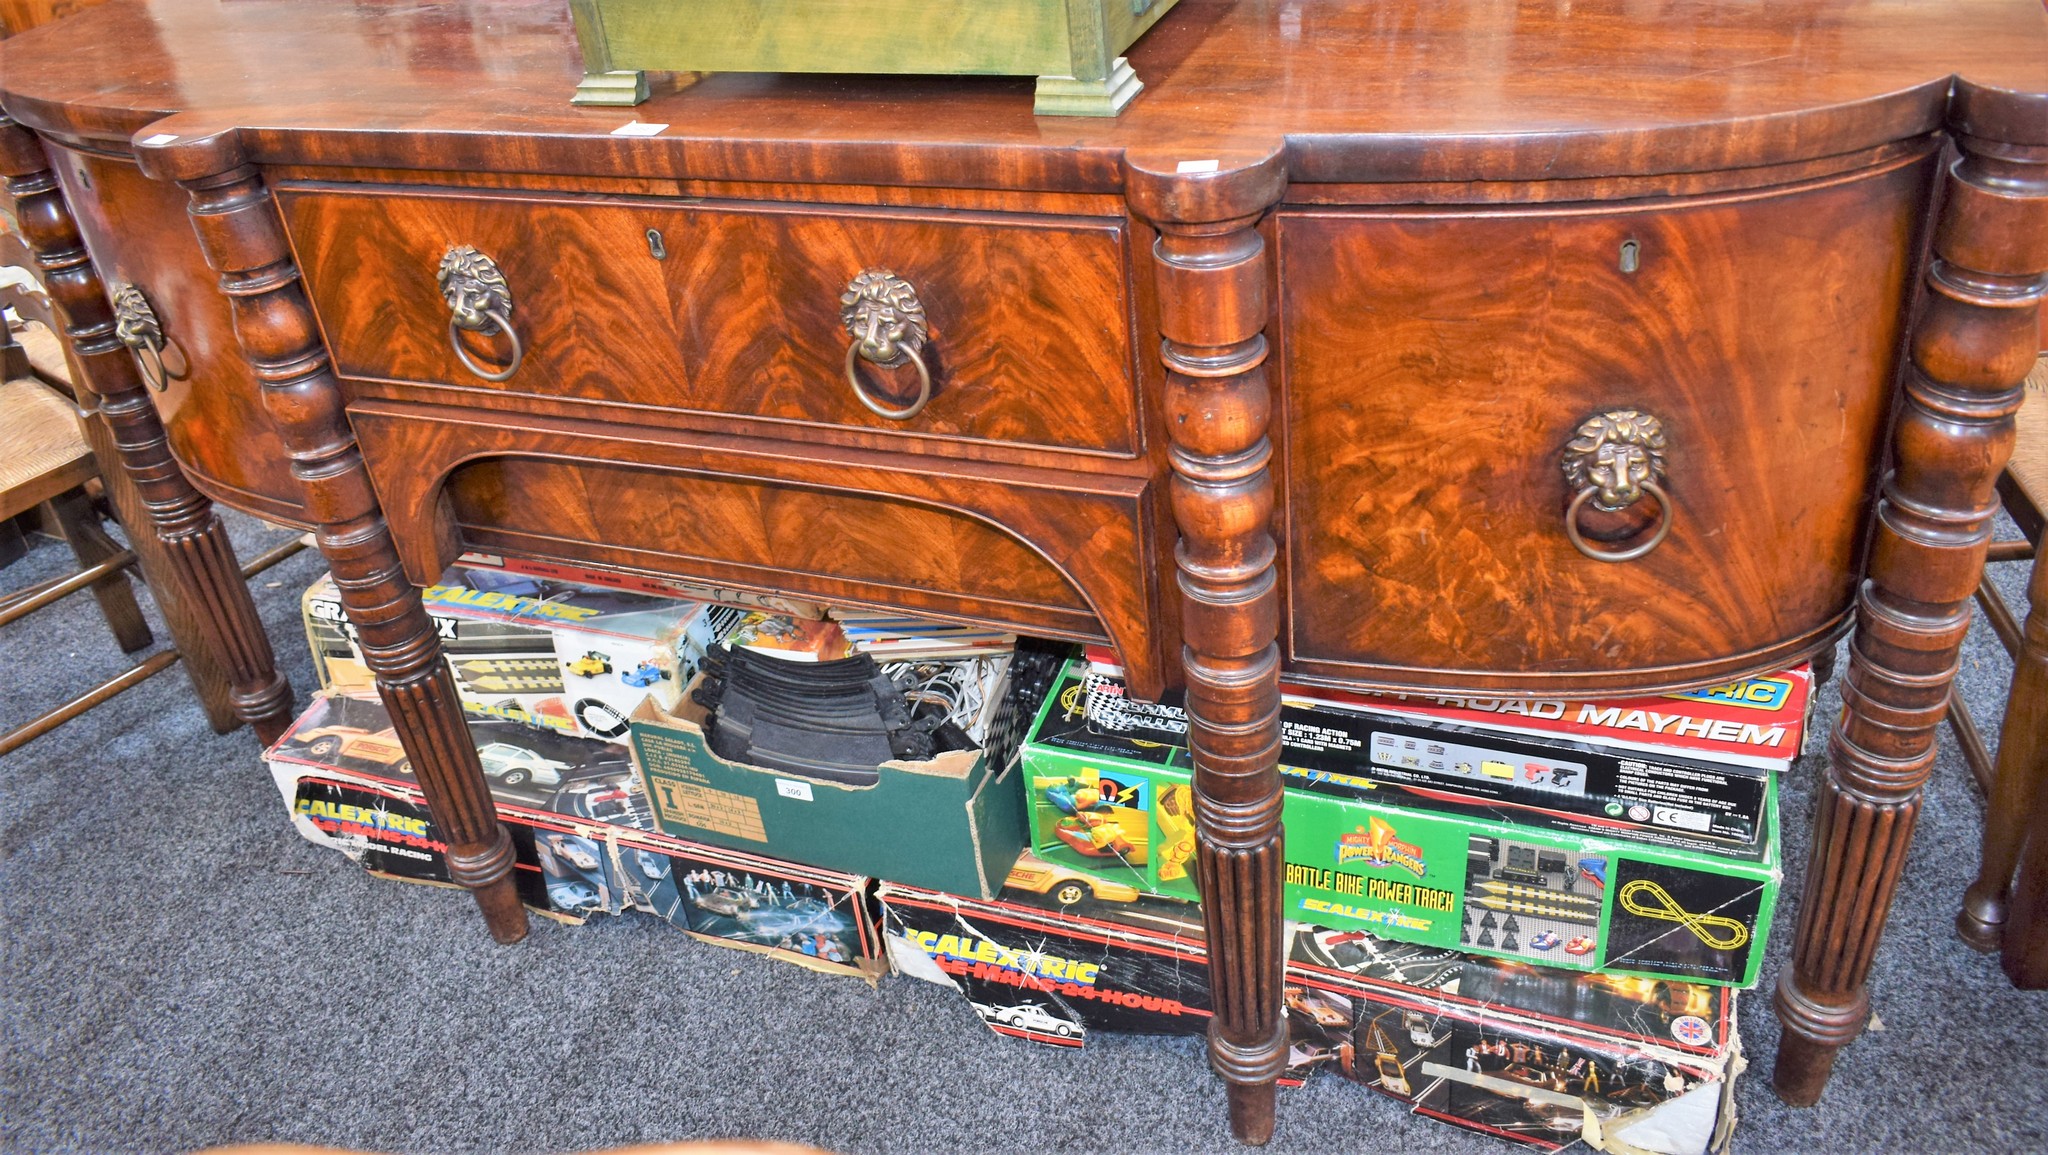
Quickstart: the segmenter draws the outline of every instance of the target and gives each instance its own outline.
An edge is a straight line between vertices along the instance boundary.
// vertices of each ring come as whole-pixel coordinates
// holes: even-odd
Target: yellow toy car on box
[[[316,757],[360,761],[379,766],[392,767],[402,773],[410,773],[410,764],[393,728],[387,727],[373,733],[357,727],[337,724],[310,729],[296,736],[306,744],[308,753]]]
[[[1107,902],[1135,902],[1141,893],[1135,887],[1093,877],[1070,868],[1054,865],[1027,852],[1022,855],[1005,880],[1003,888],[1050,896],[1062,906],[1070,906],[1088,897]]]

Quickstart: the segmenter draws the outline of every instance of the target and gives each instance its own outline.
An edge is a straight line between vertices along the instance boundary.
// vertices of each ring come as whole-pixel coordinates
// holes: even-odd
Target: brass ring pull
[[[1626,562],[1644,556],[1656,548],[1668,535],[1672,526],[1672,506],[1668,496],[1660,485],[1653,481],[1640,482],[1642,490],[1655,498],[1659,506],[1659,517],[1656,530],[1646,542],[1625,549],[1611,550],[1595,547],[1582,534],[1578,525],[1578,518],[1585,504],[1600,492],[1598,487],[1589,485],[1578,493],[1568,508],[1565,521],[1566,532],[1572,544],[1586,557],[1603,562]]]
[[[524,351],[522,342],[506,316],[494,308],[482,314],[489,325],[472,328],[463,325],[459,318],[451,316],[449,323],[449,339],[454,352],[465,368],[485,381],[500,382],[507,380],[517,372],[523,362]],[[460,339],[460,332],[465,329],[486,335],[502,331],[511,342],[511,356],[502,370],[489,369],[471,356]]]
[[[863,344],[857,340],[849,345],[845,366],[846,377],[856,398],[870,411],[884,418],[895,420],[907,420],[916,416],[925,408],[931,398],[932,384],[930,374],[921,357],[914,355],[907,358],[917,371],[920,383],[918,395],[910,405],[899,409],[885,406],[866,390],[860,378],[858,363],[863,355]]]
[[[525,349],[510,319],[513,303],[508,284],[497,264],[472,246],[454,246],[443,256],[437,276],[438,284],[451,312],[448,334],[453,351],[464,367],[482,380],[501,383],[514,375],[522,365]],[[511,342],[511,353],[503,369],[491,369],[472,357],[460,338],[464,330],[487,336],[502,332]]]
[[[138,343],[129,347],[135,355],[144,380],[153,391],[160,392],[167,390],[169,381],[161,355],[156,346],[151,343]]]
[[[1666,474],[1665,461],[1666,437],[1661,421],[1653,415],[1631,409],[1615,409],[1584,420],[1566,448],[1561,463],[1568,486],[1576,491],[1564,514],[1566,535],[1576,549],[1590,559],[1606,562],[1625,562],[1645,556],[1667,539],[1674,520],[1674,504],[1662,484]],[[1592,545],[1579,525],[1581,515],[1589,501],[1603,511],[1619,511],[1638,502],[1647,492],[1658,504],[1657,526],[1648,540],[1629,548],[1609,549]]]
[[[139,371],[150,388],[158,392],[166,391],[170,380],[183,380],[189,373],[189,362],[180,348],[166,338],[159,321],[141,290],[132,283],[115,286],[112,299],[115,316],[115,337],[135,355]],[[164,356],[166,349],[176,355],[178,367],[175,371],[169,368]]]
[[[861,272],[848,286],[841,298],[841,320],[852,339],[845,360],[845,376],[854,394],[865,408],[883,418],[901,421],[916,417],[929,403],[934,388],[931,375],[922,353],[929,334],[924,308],[911,284],[887,270],[872,269]],[[864,358],[882,368],[894,368],[910,362],[918,374],[920,385],[916,400],[900,409],[880,403],[861,381],[858,362]]]

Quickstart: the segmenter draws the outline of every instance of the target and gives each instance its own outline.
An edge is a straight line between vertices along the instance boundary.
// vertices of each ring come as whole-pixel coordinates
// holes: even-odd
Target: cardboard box
[[[1317,793],[1320,783],[1288,766],[1293,747],[1281,754],[1287,780],[1285,908],[1290,919],[1429,945],[1569,967],[1742,986],[1755,983],[1781,876],[1777,848],[1775,776],[1764,774],[1759,836],[1753,846],[1711,853],[1515,821],[1532,817],[1525,808],[1504,809],[1487,799],[1420,798],[1409,790],[1361,788]],[[1195,899],[1189,756],[1178,747],[1085,727],[1084,669],[1071,664],[1025,744],[1023,784],[1030,793],[1034,852],[1048,862],[1170,898]]]
[[[1420,810],[1487,816],[1506,822],[1713,852],[1753,850],[1763,836],[1767,770],[1622,750],[1562,736],[1514,735],[1424,719],[1325,706],[1283,705],[1281,768],[1292,787],[1343,797],[1401,796],[1402,804]],[[1062,687],[1061,707],[1038,726],[1032,740],[1040,746],[1153,761],[1191,771],[1184,711],[1172,705],[1131,701],[1120,682],[1078,663]]]
[[[1474,696],[1364,695],[1321,687],[1290,687],[1282,691],[1287,702],[1298,705],[1358,709],[1509,734],[1590,742],[1605,749],[1628,750],[1658,758],[1683,758],[1723,766],[1743,766],[1758,770],[1783,770],[1803,752],[1812,701],[1811,666],[1803,665],[1775,674],[1694,690],[1640,698],[1581,701]]]
[[[1735,1025],[1735,992],[1727,988],[1611,975],[1578,973],[1398,943],[1366,934],[1296,926],[1287,971],[1290,1077],[1327,1069],[1407,1104],[1417,1113],[1549,1151],[1582,1138],[1592,1149],[1689,1155],[1725,1151],[1734,1122],[1733,1082],[1744,1066]]]
[[[715,636],[706,604],[577,584],[497,569],[456,567],[421,595],[436,626],[466,712],[475,717],[505,720],[566,734],[624,742],[630,713],[646,698],[672,705]],[[324,575],[303,595],[302,612],[322,687],[366,694],[373,684],[331,578]]]
[[[924,762],[884,762],[878,783],[861,787],[728,761],[711,752],[704,730],[706,711],[686,695],[671,712],[647,701],[631,718],[632,742],[660,830],[695,841],[756,851],[841,870],[981,896],[994,895],[1024,844],[1023,797],[1016,781],[1016,753],[1025,721],[1037,704],[1007,701],[982,750],[948,752]]]
[[[727,586],[690,581],[669,576],[471,551],[460,554],[456,564],[465,569],[499,571],[512,577],[640,593],[662,599],[714,603],[727,606],[761,610],[797,618],[820,619],[826,615],[826,607],[819,603]]]
[[[510,735],[568,766],[551,785],[493,783],[498,815],[511,833],[517,857],[515,878],[523,901],[536,912],[569,922],[635,909],[648,910],[702,940],[790,960],[813,969],[872,979],[886,969],[864,877],[792,864],[671,838],[652,829],[652,817],[622,749],[605,743],[528,731],[500,722],[473,723],[480,747]],[[376,699],[320,697],[269,753],[271,771],[301,833],[311,841],[339,850],[380,876],[449,885],[444,843],[402,756],[377,762],[360,743],[385,741],[390,722]],[[312,748],[345,731],[366,735],[343,752],[313,755]]]
[[[1695,1155],[1723,1148],[1734,1117],[1727,1094],[1742,1065],[1734,1027],[1734,992],[1719,987],[1569,972],[1399,943],[1368,934],[1292,927],[1285,990],[1292,1066],[1283,1082],[1297,1083],[1326,1068],[1410,1104],[1416,1113],[1548,1150],[1583,1137],[1593,1148]],[[1092,1033],[1202,1035],[1212,1017],[1205,946],[1197,907],[1159,898],[1059,900],[1059,883],[1027,856],[1014,876],[1037,877],[1030,890],[1012,884],[993,902],[885,883],[876,891],[891,961],[900,973],[959,989],[977,1015],[996,1033],[1057,1046],[1082,1046]]]
[[[634,774],[627,751],[610,743],[533,729],[519,723],[495,719],[475,719],[468,725],[497,805],[551,813],[650,830],[655,828],[644,792]],[[417,782],[382,702],[373,696],[329,692],[316,697],[270,752],[270,759],[341,773],[382,784],[413,788]]]
[[[1783,770],[1804,751],[1813,699],[1812,666],[1804,664],[1781,672],[1688,691],[1634,698],[1575,700],[1468,695],[1370,694],[1282,682],[1282,702],[1294,707],[1358,710],[1511,734],[1589,742],[1608,748],[1763,770]],[[1085,652],[1091,670],[1118,682],[1124,675],[1114,651],[1090,645]],[[1184,695],[1169,694],[1167,705],[1180,706]]]
[[[1061,903],[1055,898],[1008,886],[995,901],[969,898],[885,881],[876,891],[891,962],[900,973],[960,989],[981,1019],[996,1033],[1062,1046],[1082,1046],[1090,1030],[1159,1035],[1202,1035],[1212,1015],[1203,931],[1197,908],[1173,900],[1131,898],[1120,911],[1097,903]],[[1032,870],[1028,857],[1018,870]]]
[[[744,849],[749,848],[829,867],[959,893],[992,896],[1015,861],[1025,841],[1023,795],[1016,783],[1017,750],[1065,656],[1066,649],[1032,643],[1005,657],[976,659],[990,670],[975,697],[986,720],[964,728],[983,743],[980,751],[956,751],[922,762],[884,762],[876,785],[856,786],[726,761],[710,751],[704,731],[706,712],[687,695],[673,713],[646,704],[633,720],[634,749],[660,828],[680,837]]]

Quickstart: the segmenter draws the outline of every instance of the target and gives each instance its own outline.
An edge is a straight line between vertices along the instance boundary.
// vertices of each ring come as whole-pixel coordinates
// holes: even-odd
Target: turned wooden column
[[[1960,151],[1949,166],[1920,308],[1913,327],[1903,403],[1895,431],[1895,463],[1880,496],[1869,576],[1861,592],[1841,718],[1831,738],[1831,765],[1819,786],[1813,844],[1791,967],[1780,979],[1775,1003],[1785,1030],[1775,1072],[1776,1090],[1787,1103],[1806,1106],[1818,1100],[1839,1049],[1857,1036],[1869,1015],[1866,979],[1910,841],[1975,591],[1981,576],[1997,503],[1994,485],[2010,454],[2022,382],[2034,359],[2037,312],[2048,264],[2048,101],[1957,82],[1949,122]]]
[[[95,396],[97,409],[113,435],[121,467],[140,495],[151,525],[129,527],[137,535],[152,528],[170,567],[166,579],[177,583],[203,615],[228,671],[233,709],[266,746],[281,737],[293,718],[293,694],[280,673],[227,535],[211,501],[194,488],[172,455],[166,434],[129,349],[118,340],[112,306],[41,144],[34,134],[0,114],[0,165],[22,234],[35,255],[45,288],[65,319],[64,334],[83,372],[77,387]]]
[[[203,250],[233,308],[238,339],[261,386],[266,410],[287,448],[343,605],[442,837],[452,878],[473,892],[494,938],[507,944],[523,938],[528,926],[512,880],[514,853],[509,834],[499,821],[432,621],[403,569],[345,412],[345,402],[299,279],[276,206],[257,170],[246,161],[232,132],[138,146],[138,158],[151,177],[175,180],[188,191],[190,215]]]
[[[1198,173],[1130,161],[1127,188],[1130,203],[1159,230],[1153,255],[1165,376],[1164,412],[1170,441],[1171,503],[1180,536],[1176,552],[1198,840],[1197,871],[1208,946],[1214,1014],[1208,1036],[1211,1066],[1230,1084],[1231,1128],[1240,1141],[1262,1145],[1274,1131],[1274,1081],[1285,1067],[1281,891],[1282,853],[1276,544],[1269,530],[1275,503],[1267,433],[1272,403],[1266,380],[1269,256],[1256,224],[1285,188],[1285,174],[1276,153]]]

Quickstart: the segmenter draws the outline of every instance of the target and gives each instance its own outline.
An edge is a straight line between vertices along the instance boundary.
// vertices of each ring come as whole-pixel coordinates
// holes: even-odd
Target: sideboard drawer
[[[1149,476],[978,463],[972,470],[926,456],[481,411],[403,402],[361,401],[348,414],[401,556],[414,582],[430,583],[463,548],[570,560],[812,598],[831,604],[894,607],[1054,637],[1111,642],[1123,654],[1134,685],[1157,695],[1180,636],[1164,609],[1160,559],[1173,548],[1160,485]]]
[[[1279,215],[1284,444],[1289,659],[1301,673],[1379,682],[1541,690],[1553,677],[1587,690],[1589,678],[1694,681],[1812,643],[1840,623],[1851,604],[1893,387],[1915,236],[1931,170],[1924,155],[1845,178],[1747,196],[1559,210],[1291,211]],[[1604,494],[1579,503],[1575,517],[1589,550],[1614,554],[1648,546],[1664,516],[1669,534],[1634,560],[1597,560],[1576,548],[1566,527],[1585,482],[1569,480],[1562,460],[1587,420],[1625,409],[1660,421],[1667,511],[1651,491],[1617,514],[1599,511]]]
[[[969,439],[1129,456],[1141,451],[1131,349],[1125,222],[1119,219],[725,202],[399,190],[312,185],[281,188],[278,199],[339,371],[346,376],[472,387],[550,398],[859,428],[916,437]],[[523,348],[523,362],[501,383],[465,366],[451,346],[450,308],[436,279],[445,254],[468,245],[495,264],[511,297],[507,317]],[[851,282],[868,269],[894,273],[921,304],[928,338],[918,355],[930,377],[930,401],[912,417],[881,416],[854,392],[853,371],[876,406],[901,413],[917,401],[919,366],[894,357],[888,369],[855,358],[842,307]],[[511,356],[511,343],[488,327],[464,340],[484,373],[500,372]]]

